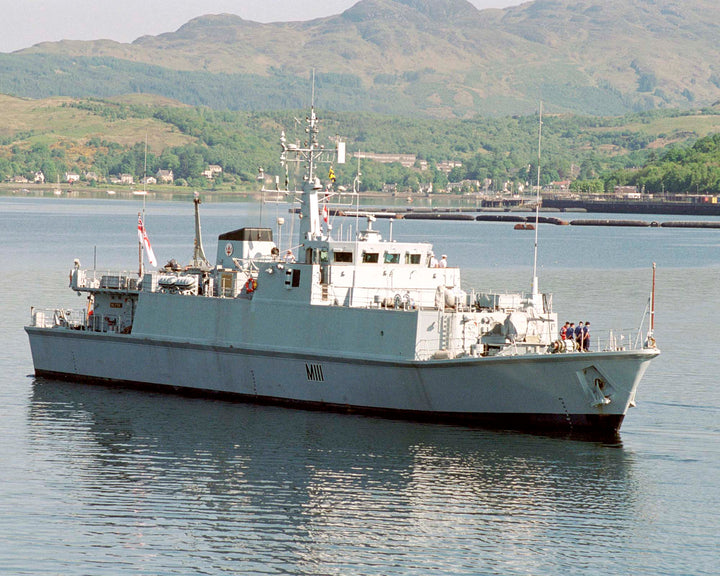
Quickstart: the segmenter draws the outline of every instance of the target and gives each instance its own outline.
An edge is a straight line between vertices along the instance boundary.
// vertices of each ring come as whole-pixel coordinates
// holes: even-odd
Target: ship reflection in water
[[[142,567],[143,573],[407,574],[436,572],[446,574],[516,573],[570,572],[591,556],[595,567],[611,563],[639,510],[632,455],[621,446],[546,437],[249,405],[35,379],[28,416],[29,452],[38,460],[64,470],[45,496],[36,493],[37,503],[46,503],[48,522],[72,524],[64,540],[46,544],[38,567],[70,575],[80,563],[85,571]],[[633,554],[625,541],[624,556]]]

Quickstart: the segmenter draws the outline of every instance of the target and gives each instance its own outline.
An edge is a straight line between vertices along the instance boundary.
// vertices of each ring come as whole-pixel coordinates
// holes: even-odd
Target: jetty
[[[380,209],[370,208],[363,210],[349,210],[337,208],[333,208],[328,210],[331,216],[348,217],[365,217],[370,214],[379,219],[435,220],[452,221],[471,221],[491,223],[514,223],[516,229],[531,229],[526,225],[534,225],[537,217],[533,214],[524,215],[516,213],[485,213],[473,214],[474,210],[463,208],[420,209],[404,208],[390,209],[384,208]],[[653,220],[619,219],[580,219],[566,220],[558,217],[539,215],[537,219],[537,224],[548,224],[562,226],[626,227],[675,228],[705,228],[720,229],[720,220],[714,221],[670,221],[660,222]]]
[[[598,195],[582,196],[576,198],[565,196],[543,196],[542,207],[560,211],[575,211],[582,210],[589,213],[633,214],[681,215],[690,216],[720,216],[720,205],[716,196],[700,195],[690,195],[682,197],[662,198],[647,197],[638,199],[632,198],[621,198],[614,196],[607,197]]]

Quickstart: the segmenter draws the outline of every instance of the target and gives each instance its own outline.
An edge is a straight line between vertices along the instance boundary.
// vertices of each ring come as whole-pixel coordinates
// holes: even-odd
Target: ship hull
[[[152,389],[298,407],[508,429],[536,430],[608,436],[617,432],[649,362],[658,354],[656,350],[582,353],[426,361],[381,361],[358,357],[325,356],[289,351],[219,346],[62,329],[27,327],[36,376]]]

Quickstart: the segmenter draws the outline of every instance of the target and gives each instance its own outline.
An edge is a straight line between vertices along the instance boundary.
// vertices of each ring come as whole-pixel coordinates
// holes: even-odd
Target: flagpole
[[[138,235],[138,246],[139,268],[139,278],[142,279],[143,277],[143,244],[142,239],[140,235]],[[140,232],[140,222],[142,222],[142,213],[138,213],[138,229]]]
[[[146,132],[144,155],[143,185],[142,204],[142,212],[138,214],[138,231],[142,233],[138,236],[139,244],[139,276],[142,280],[144,273],[144,263],[143,252],[145,239],[146,235],[144,223],[145,221],[146,201],[147,189],[146,191],[147,177],[147,160],[148,138],[148,132]]]

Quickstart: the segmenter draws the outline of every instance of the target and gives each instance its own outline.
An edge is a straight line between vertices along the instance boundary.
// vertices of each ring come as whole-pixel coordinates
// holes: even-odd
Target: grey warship
[[[573,340],[561,340],[550,294],[541,294],[534,276],[531,293],[489,293],[463,287],[459,268],[438,266],[431,243],[385,240],[373,226],[373,214],[351,239],[337,239],[324,221],[329,185],[321,183],[319,166],[329,159],[340,162],[345,148],[328,149],[319,144],[317,117],[313,106],[306,122],[307,142],[289,143],[283,132],[281,160],[285,166],[295,162],[304,166],[303,188],[283,192],[300,201],[298,232],[293,250],[281,253],[269,228],[245,227],[219,235],[215,265],[207,261],[202,245],[197,197],[195,201],[196,234],[194,255],[190,265],[143,271],[129,272],[104,272],[82,268],[77,260],[70,273],[70,289],[88,295],[89,306],[78,310],[32,308],[28,333],[36,376],[228,398],[296,407],[507,429],[602,436],[616,434],[629,408],[633,406],[638,385],[651,361],[659,354],[650,330],[634,339],[607,338],[592,351],[580,351]]]

